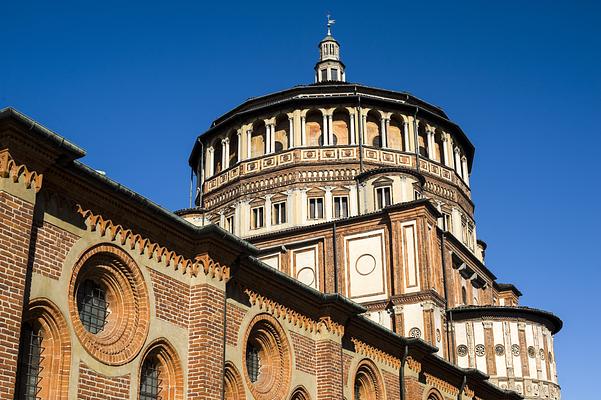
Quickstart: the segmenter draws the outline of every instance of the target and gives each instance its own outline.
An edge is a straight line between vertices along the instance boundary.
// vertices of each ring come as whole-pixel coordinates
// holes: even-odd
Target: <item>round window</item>
[[[243,352],[245,359],[243,365],[245,378],[250,389],[256,399],[260,400],[265,399],[284,398],[287,392],[291,377],[291,364],[290,348],[284,332],[278,322],[271,315],[261,314],[254,318],[247,333]]]
[[[94,357],[100,361],[110,365],[121,365],[134,358],[144,343],[149,326],[149,305],[146,285],[139,269],[133,260],[123,250],[111,245],[101,245],[88,250],[74,266],[70,284],[69,306],[71,319],[76,333],[84,348]]]

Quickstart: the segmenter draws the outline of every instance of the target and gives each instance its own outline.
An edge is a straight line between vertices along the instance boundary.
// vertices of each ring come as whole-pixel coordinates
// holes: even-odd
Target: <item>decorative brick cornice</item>
[[[88,228],[92,231],[98,232],[101,237],[107,237],[111,241],[116,241],[123,246],[129,245],[130,250],[136,251],[141,255],[146,255],[149,260],[154,259],[159,263],[164,262],[167,267],[172,266],[175,270],[179,270],[184,274],[188,273],[194,276],[198,276],[199,271],[210,277],[220,281],[229,279],[230,275],[230,267],[221,265],[213,260],[207,255],[200,256],[193,260],[186,258],[181,255],[147,239],[129,229],[124,228],[122,225],[115,224],[111,220],[103,218],[100,214],[95,214],[90,210],[84,210],[81,205],[77,205],[77,212],[83,217]]]
[[[32,186],[37,194],[42,186],[43,174],[39,174],[35,171],[31,171],[24,165],[19,165],[13,160],[7,149],[0,151],[0,177],[5,178],[10,178],[13,182],[17,183],[22,176],[23,178],[23,182],[29,190]]]
[[[355,338],[350,338],[353,343],[357,352],[372,359],[380,362],[395,368],[400,368],[400,359],[395,357],[361,341]]]
[[[420,373],[421,371],[421,363],[410,356],[409,355],[406,359],[407,366],[413,371],[417,373]]]
[[[464,390],[464,394],[469,398],[473,398],[475,394],[474,390],[470,389],[468,385],[465,385]]]
[[[332,321],[330,317],[321,317],[319,321],[314,320],[289,308],[263,296],[249,289],[245,289],[244,293],[248,294],[251,305],[256,306],[260,309],[272,315],[279,320],[293,325],[311,333],[323,333],[328,332],[341,337],[344,335],[344,327],[336,322]]]
[[[427,373],[424,373],[426,379],[426,383],[441,391],[447,392],[455,398],[459,392],[459,389],[444,380],[434,376]]]

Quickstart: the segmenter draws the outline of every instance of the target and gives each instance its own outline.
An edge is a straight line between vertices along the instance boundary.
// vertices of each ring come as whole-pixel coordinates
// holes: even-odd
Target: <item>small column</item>
[[[241,214],[240,209],[242,205],[242,203],[237,201],[234,205],[234,221],[233,234],[241,236],[241,231],[242,233],[241,226],[240,216]]]
[[[213,147],[209,147],[207,150],[208,155],[207,159],[208,165],[208,172],[209,177],[212,177],[214,174],[214,149]]]
[[[348,186],[349,190],[349,216],[354,216],[358,215],[357,193],[357,189],[356,185],[350,185]]]
[[[449,142],[448,133],[444,132],[443,133],[442,137],[443,145],[443,149],[444,165],[448,167],[450,167],[449,153],[448,148]]]
[[[294,119],[292,115],[289,115],[289,128],[288,141],[289,139],[288,147],[290,148],[294,147],[295,143],[295,138],[294,123]]]
[[[367,135],[366,122],[367,116],[363,114],[361,116],[361,121],[360,134],[362,138],[362,142],[365,146],[367,143],[366,144]]]
[[[469,188],[469,173],[467,159],[464,155],[461,159],[462,171],[462,176],[464,181]]]
[[[380,147],[384,148],[387,147],[386,142],[387,136],[386,132],[387,132],[386,128],[387,128],[386,118],[382,118],[380,122],[380,136],[381,140]]]
[[[300,225],[305,225],[307,222],[307,207],[308,209],[307,195],[308,189],[306,188],[302,188],[304,189],[300,189],[300,206],[301,216]]]
[[[462,177],[462,168],[460,158],[460,151],[458,147],[455,147],[454,150],[455,170],[460,177]]]
[[[328,116],[324,114],[323,116],[322,131],[323,145],[326,146],[330,144],[329,141],[328,122],[329,122],[328,117]]]
[[[274,121],[271,125],[271,130],[270,145],[271,153],[275,153],[276,151],[275,143],[276,135],[276,128],[275,123]]]
[[[333,145],[335,144],[334,140],[333,121],[333,115],[329,114],[331,115],[328,115],[328,141],[329,145]]]
[[[427,134],[428,158],[432,160],[435,160],[434,139],[434,131],[428,129]]]
[[[333,199],[332,190],[335,188],[331,186],[326,186],[328,187],[324,187],[325,193],[325,202],[324,200],[325,215],[326,221],[328,221],[332,220],[333,212]]]
[[[403,146],[404,146],[403,150],[406,152],[410,152],[410,144],[409,135],[410,137],[409,128],[409,123],[405,121],[403,123]]]
[[[301,146],[306,146],[306,125],[305,121],[306,117],[305,116],[301,116]]]
[[[248,159],[252,158],[252,131],[253,130],[249,129],[246,131],[247,143],[247,150],[246,159]]]
[[[390,124],[390,120],[389,118],[385,118],[384,121],[385,121],[384,128],[385,128],[383,132],[384,132],[383,145],[382,147],[388,148],[388,133]]]
[[[242,156],[242,151],[243,147],[242,140],[243,136],[242,133],[242,129],[238,129],[237,132],[237,162],[239,162],[243,159]]]
[[[265,149],[265,154],[269,154],[273,152],[272,146],[272,132],[271,125],[267,120],[265,123],[266,128]]]
[[[229,146],[230,142],[229,138],[226,138],[222,140],[222,160],[223,170],[228,169],[229,167]]]
[[[353,113],[351,113],[349,114],[350,120],[350,145],[355,145],[355,115],[357,114]]]
[[[265,196],[264,214],[265,222],[265,228],[270,229],[272,221],[271,220],[271,207],[272,209],[271,198],[274,196],[271,194],[269,194]]]
[[[286,223],[289,224],[294,224],[292,211],[295,206],[293,202],[294,198],[294,190],[290,189],[289,189],[285,191],[285,193],[287,197],[286,202]]]
[[[222,210],[218,212],[219,216],[219,225],[220,227],[225,229],[225,215],[223,210]]]

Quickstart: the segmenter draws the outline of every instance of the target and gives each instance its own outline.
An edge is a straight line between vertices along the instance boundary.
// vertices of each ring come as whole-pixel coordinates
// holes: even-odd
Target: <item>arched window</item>
[[[251,158],[258,157],[264,155],[266,150],[266,127],[264,121],[258,119],[253,125],[251,137]]]
[[[381,147],[382,143],[381,141],[380,122],[380,116],[378,112],[371,110],[367,113],[366,126],[366,145],[371,146],[377,147]]]
[[[381,400],[384,398],[382,386],[382,381],[377,371],[377,368],[374,363],[369,360],[364,360],[360,362],[355,375],[353,390],[354,395],[352,400]]]
[[[428,393],[427,400],[443,400],[443,398],[442,396],[437,390],[433,389],[429,392],[431,393]]]
[[[228,156],[229,162],[229,166],[232,166],[237,163],[239,159],[238,150],[238,142],[239,138],[237,133],[234,129],[234,131],[232,131],[229,137],[229,152]]]
[[[225,366],[224,377],[224,388],[225,400],[243,400],[246,398],[240,375],[238,371],[233,364],[228,362]]]
[[[462,286],[461,290],[462,298],[462,303],[465,305],[467,305],[467,291],[465,287],[466,286]]]
[[[281,115],[276,119],[275,132],[275,152],[283,151],[288,149],[290,141],[289,138],[289,132],[290,128],[289,121],[287,115]]]
[[[223,147],[221,140],[221,139],[217,138],[213,143],[213,150],[214,148],[213,157],[213,174],[217,174],[222,171],[222,167]]]
[[[435,160],[441,163],[445,163],[444,156],[444,148],[443,150],[444,143],[442,139],[442,133],[438,128],[435,132],[434,139],[434,154]]]
[[[139,400],[180,400],[184,398],[183,385],[183,378],[180,360],[172,346],[164,339],[159,339],[151,344],[146,351],[140,368],[139,389]]]
[[[320,111],[316,110],[312,110],[307,113],[305,120],[306,146],[319,146],[323,145],[323,117]]]
[[[40,399],[54,400],[67,398],[71,348],[68,328],[64,318],[56,306],[46,299],[35,299],[31,301],[22,326],[17,375],[16,398],[29,400]]]
[[[334,145],[348,145],[350,142],[350,119],[348,110],[341,108],[335,110],[332,117],[333,121],[333,135]]]
[[[310,400],[309,394],[308,394],[307,390],[303,387],[299,387],[294,390],[292,395],[290,399],[293,400]]]
[[[428,143],[427,134],[424,123],[420,122],[418,126],[418,147],[419,155],[422,157],[428,157]]]
[[[408,151],[404,149],[403,134],[403,123],[399,117],[393,115],[390,120],[387,134],[388,148],[394,149],[402,151]]]

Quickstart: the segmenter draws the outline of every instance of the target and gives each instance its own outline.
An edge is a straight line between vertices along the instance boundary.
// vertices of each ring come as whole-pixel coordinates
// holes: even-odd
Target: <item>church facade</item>
[[[86,152],[12,108],[0,110],[0,311],[4,319],[0,335],[0,399],[303,399],[392,400],[560,399],[552,336],[561,329],[562,320],[548,312],[518,305],[520,291],[512,284],[500,283],[485,262],[486,244],[477,238],[469,178],[475,149],[464,132],[439,108],[405,93],[348,83],[338,43],[329,33],[319,44],[320,58],[315,68],[315,83],[249,100],[217,119],[196,141],[189,160],[197,179],[196,206],[173,214],[78,161]]]

